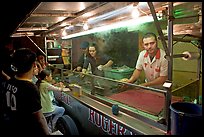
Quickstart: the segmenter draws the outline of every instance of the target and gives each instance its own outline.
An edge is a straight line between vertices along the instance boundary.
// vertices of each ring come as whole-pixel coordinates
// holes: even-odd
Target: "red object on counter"
[[[165,102],[165,98],[163,93],[157,93],[149,90],[139,89],[133,89],[129,90],[108,96],[108,98],[112,99],[119,102],[123,103],[129,106],[131,106],[135,108],[149,113],[157,116],[162,110],[164,107]],[[170,102],[174,103],[172,102],[182,101],[182,98],[178,97],[176,97],[172,96],[172,101]]]

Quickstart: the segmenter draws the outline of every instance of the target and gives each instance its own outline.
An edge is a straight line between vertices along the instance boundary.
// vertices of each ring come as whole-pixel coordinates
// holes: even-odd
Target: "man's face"
[[[156,53],[157,49],[157,42],[154,37],[147,37],[149,38],[144,38],[143,41],[143,45],[144,49],[149,53],[147,54],[154,55]]]
[[[83,53],[87,53],[88,49],[89,48],[81,48],[81,49]]]
[[[96,51],[95,47],[89,47],[89,54],[93,57],[97,56],[96,55]]]

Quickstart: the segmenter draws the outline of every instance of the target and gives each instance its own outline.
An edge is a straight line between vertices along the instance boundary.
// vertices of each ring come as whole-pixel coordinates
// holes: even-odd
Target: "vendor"
[[[92,74],[100,76],[104,76],[103,69],[107,68],[112,66],[113,62],[111,58],[108,56],[104,54],[99,53],[99,51],[97,45],[95,43],[91,43],[89,46],[88,50],[90,55],[90,57],[88,57],[84,64],[82,71],[83,73],[87,73],[87,69],[90,63],[91,69]]]
[[[144,50],[140,52],[139,56],[137,61],[136,68],[133,73],[131,77],[125,81],[123,82],[133,83],[138,79],[142,71],[144,70],[145,76],[146,76],[145,83],[140,84],[143,86],[154,86],[163,85],[163,83],[167,80],[168,76],[168,62],[165,58],[165,53],[162,49],[158,48],[157,38],[155,34],[153,33],[146,33],[142,39],[143,45]]]
[[[88,54],[88,50],[89,42],[85,41],[81,43],[80,48],[82,51],[83,52],[78,61],[77,66],[74,70],[75,71],[81,72],[85,61],[86,60],[89,53]]]

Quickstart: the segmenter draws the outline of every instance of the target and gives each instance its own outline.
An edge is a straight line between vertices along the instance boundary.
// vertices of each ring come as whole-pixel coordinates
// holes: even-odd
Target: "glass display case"
[[[96,127],[92,127],[86,128],[90,123],[89,117],[92,110],[97,112],[102,116],[112,119],[121,126],[125,127],[128,132],[124,133],[125,135],[132,134],[136,135],[139,134],[166,134],[167,127],[169,108],[168,103],[169,99],[166,88],[159,88],[146,87],[134,84],[130,84],[125,82],[121,82],[120,80],[88,74],[83,74],[80,72],[76,72],[68,71],[68,76],[58,77],[57,79],[64,82],[67,87],[70,87],[71,92],[63,93],[55,93],[56,99],[66,108],[66,112],[80,123],[78,126],[86,130],[84,132],[92,132],[89,134],[97,134],[92,130],[101,130]],[[172,96],[171,100],[172,104],[174,102],[184,101],[181,97]],[[111,112],[114,111],[112,107],[114,105],[118,105],[119,109],[119,115],[115,115]],[[141,121],[140,125],[137,121]],[[141,125],[143,126],[141,130]],[[103,110],[102,105],[104,108]]]

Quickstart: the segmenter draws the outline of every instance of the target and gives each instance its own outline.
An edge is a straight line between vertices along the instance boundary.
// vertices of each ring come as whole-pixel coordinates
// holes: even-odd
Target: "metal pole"
[[[150,8],[151,13],[153,17],[154,21],[156,27],[160,38],[165,52],[168,57],[169,57],[170,53],[169,55],[169,50],[168,50],[164,35],[163,34],[163,33],[158,20],[156,15],[154,7],[152,3],[153,2],[148,2],[148,4]]]
[[[201,70],[201,62],[202,60],[201,59],[202,55],[201,57],[202,51],[200,47],[201,47],[201,42],[200,44],[199,42],[200,45],[198,46],[199,48],[198,49],[198,53],[200,53],[200,56],[197,61],[198,61],[197,65],[198,63],[197,68],[198,66],[197,70],[197,74],[198,84],[198,89],[196,95],[197,101],[199,105],[200,103],[199,94],[200,88],[200,84]]]
[[[172,58],[178,58],[182,57],[187,58],[190,56],[186,54],[174,54],[173,56],[172,54]]]
[[[48,62],[47,55],[47,41],[46,36],[44,40],[45,42],[45,53],[46,59],[45,57],[46,61],[47,62]]]
[[[169,14],[168,21],[168,49],[169,53],[170,57],[169,55],[168,66],[168,79],[171,83],[172,82],[172,78],[173,66],[173,56],[172,58],[173,52],[173,46],[172,48],[173,42],[173,18],[174,20],[173,15],[173,2],[169,2],[168,5],[168,16]],[[170,111],[169,107],[171,103],[171,99],[172,95],[171,91],[171,87],[167,90],[166,105],[166,115],[165,113],[166,117],[167,129],[167,134],[170,130]]]
[[[173,29],[173,24],[172,17],[173,13],[172,9],[173,7],[173,3],[171,2],[169,2],[168,9],[169,18],[168,19],[168,49],[167,46],[166,42],[161,28],[155,12],[154,7],[152,3],[153,2],[148,2],[149,7],[153,17],[154,21],[155,24],[159,35],[164,49],[165,51],[168,62],[168,81],[171,82],[172,82],[172,62],[173,64],[172,54],[173,52],[172,47],[173,39],[172,41]],[[170,112],[169,107],[171,103],[171,87],[166,89],[167,92],[165,100],[164,115],[163,115],[166,122],[167,128],[167,133],[169,132],[170,128]]]
[[[30,37],[26,35],[26,36],[38,49],[45,55],[46,55],[38,46]]]

